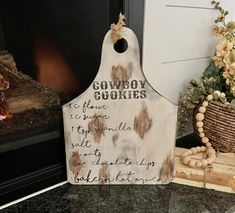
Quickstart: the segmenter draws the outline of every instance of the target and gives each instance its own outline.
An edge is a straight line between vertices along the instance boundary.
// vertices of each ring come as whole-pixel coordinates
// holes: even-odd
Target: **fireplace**
[[[36,81],[52,89],[60,99],[60,103],[56,109],[52,108],[54,115],[53,119],[49,119],[52,114],[42,110],[33,112],[17,119],[25,125],[17,125],[21,128],[17,131],[13,128],[11,132],[4,134],[0,123],[0,205],[45,188],[62,181],[66,180],[63,127],[61,112],[61,105],[71,100],[85,90],[90,84],[94,78],[98,69],[99,65],[103,38],[111,23],[116,22],[119,12],[122,11],[127,16],[126,24],[134,30],[138,38],[141,51],[142,47],[144,0],[64,0],[60,1],[52,0],[45,0],[39,1],[33,0],[8,0],[1,4],[0,11],[0,50],[6,50],[10,52],[14,58],[18,69],[31,77]],[[186,136],[185,138],[178,139],[177,145],[187,147],[196,146],[197,142],[195,138]],[[38,125],[27,125],[32,118],[31,114],[38,122],[34,122]],[[12,123],[17,124],[14,120],[17,116],[13,114]],[[118,48],[123,49],[122,43]]]
[[[103,38],[111,23],[116,22],[119,12],[124,10],[124,1],[120,0],[84,0],[58,1],[54,0],[46,1],[31,1],[25,0],[21,1],[12,0],[1,3],[0,12],[0,49],[9,51],[12,55],[18,69],[29,76],[37,82],[53,90],[60,100],[60,104],[56,107],[52,108],[36,109],[30,109],[21,116],[17,113],[13,114],[11,120],[4,126],[4,121],[0,121],[0,166],[1,170],[0,181],[0,205],[44,188],[59,182],[66,180],[64,148],[63,129],[63,123],[61,113],[61,105],[72,99],[84,91],[90,84],[94,78],[98,69],[99,65]]]

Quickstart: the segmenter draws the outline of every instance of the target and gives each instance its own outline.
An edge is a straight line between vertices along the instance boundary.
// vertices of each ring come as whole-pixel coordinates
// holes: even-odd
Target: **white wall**
[[[179,93],[183,90],[190,79],[199,79],[202,73],[209,63],[209,57],[213,55],[216,40],[211,31],[214,20],[218,13],[211,4],[211,0],[145,0],[145,15],[144,24],[143,47],[143,69],[146,77],[153,87],[162,95],[174,103],[178,104]],[[235,19],[235,0],[223,0],[222,2],[225,9],[230,10],[230,15],[229,19]]]
[[[214,10],[210,0],[145,0],[145,7],[144,33],[143,54],[143,69],[148,80],[158,92],[176,104],[178,101],[179,93],[189,80],[193,78],[199,78],[207,65],[208,65],[209,57],[213,54],[215,39],[211,32],[212,25],[214,24],[214,18],[218,15],[218,11]],[[232,17],[235,21],[235,0],[223,0],[224,7],[229,9],[230,13],[230,20]]]
[[[231,21],[235,21],[235,1],[233,0],[222,0],[221,3],[222,1],[222,6],[231,13],[229,15],[228,17],[228,20]]]

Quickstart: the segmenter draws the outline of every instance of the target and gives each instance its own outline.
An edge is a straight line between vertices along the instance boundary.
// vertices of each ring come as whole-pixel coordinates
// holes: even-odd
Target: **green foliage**
[[[215,54],[212,58],[211,62],[204,72],[199,82],[192,80],[189,83],[184,93],[180,96],[178,116],[178,134],[181,135],[184,131],[186,125],[195,106],[207,96],[207,95],[212,94],[215,101],[219,101],[227,105],[230,103],[230,107],[231,106],[235,107],[235,22],[231,21],[227,23],[225,20],[229,12],[221,7],[220,2],[216,0],[214,0],[211,2],[215,9],[218,10],[219,14],[215,21],[216,24],[213,29],[213,33],[220,39],[215,49]],[[224,93],[223,96],[216,96],[218,91]],[[217,91],[214,95],[214,91]]]
[[[206,90],[203,84],[198,82],[194,80],[191,80],[188,85],[186,89],[184,94],[181,94],[179,103],[178,116],[178,135],[182,135],[185,129],[186,124],[189,122],[190,116],[191,115],[194,108],[200,101],[202,99],[203,99],[206,94]]]
[[[193,110],[196,105],[205,98],[208,94],[212,94],[213,92],[217,90],[225,92],[228,100],[230,102],[232,101],[234,97],[231,93],[222,75],[223,70],[219,68],[215,65],[213,61],[212,61],[209,66],[205,70],[201,79],[200,82],[193,80],[190,81],[185,91],[180,97],[179,103],[178,118],[178,134],[180,137],[183,133],[186,125],[189,121]],[[235,100],[233,101],[234,105],[235,105]]]
[[[234,108],[235,106],[235,100],[234,98],[231,102],[231,104]]]
[[[217,90],[222,91],[223,85],[226,85],[225,80],[222,75],[222,73],[223,71],[217,67],[214,63],[215,62],[211,62],[209,66],[206,69],[203,74],[202,78],[204,87],[206,88],[208,94],[210,94],[214,91]]]
[[[207,67],[202,76],[203,84],[207,92],[207,94],[211,94],[215,91],[217,90],[225,93],[227,98],[228,102],[231,102],[232,101],[234,97],[230,91],[230,89],[228,85],[226,84],[226,80],[223,76],[223,70],[222,68],[218,68],[215,64],[213,60],[208,67]]]

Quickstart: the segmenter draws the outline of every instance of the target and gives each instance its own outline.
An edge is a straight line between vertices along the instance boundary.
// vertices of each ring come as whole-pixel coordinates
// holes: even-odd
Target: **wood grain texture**
[[[66,148],[68,181],[73,184],[165,184],[170,182],[173,176],[172,170],[174,153],[176,122],[177,106],[171,103],[157,93],[149,84],[145,78],[139,64],[139,49],[137,39],[133,31],[123,26],[121,33],[123,38],[127,40],[128,46],[127,50],[122,53],[117,53],[113,47],[113,42],[110,35],[111,31],[107,32],[103,43],[101,64],[97,75],[94,81],[86,91],[78,97],[67,104],[63,106],[64,127]],[[76,172],[76,168],[71,170],[71,158],[74,152],[79,154],[79,161],[77,157],[76,162],[82,165]]]
[[[60,102],[59,98],[55,92],[50,89],[50,88],[35,81],[30,77],[17,69],[13,56],[6,51],[0,51],[0,73],[9,83],[9,88],[5,92],[9,110],[13,114],[22,112],[32,108],[36,109],[40,109],[49,108],[55,106],[59,106]]]
[[[181,163],[180,155],[186,150],[182,148],[175,148],[175,164],[174,177],[173,182],[189,185],[208,188],[213,189],[220,191],[235,193],[235,153],[218,153],[216,160],[212,165],[212,166],[205,169],[199,168],[191,168],[186,166]],[[198,153],[197,155],[193,156],[196,159],[202,159],[202,153]]]

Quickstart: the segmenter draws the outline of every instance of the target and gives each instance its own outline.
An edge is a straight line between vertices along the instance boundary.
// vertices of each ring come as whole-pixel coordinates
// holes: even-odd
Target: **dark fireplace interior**
[[[28,75],[38,82],[47,86],[57,93],[60,99],[60,108],[49,112],[34,110],[26,113],[20,117],[16,113],[11,119],[11,125],[9,121],[0,121],[0,166],[1,170],[0,177],[0,205],[56,183],[66,180],[64,147],[63,132],[63,124],[61,112],[61,105],[67,102],[82,93],[91,83],[97,73],[100,61],[102,43],[105,33],[109,30],[110,24],[117,21],[119,13],[124,11],[124,2],[121,0],[76,0],[64,1],[48,0],[36,1],[24,0],[20,1],[14,0],[9,0],[1,4],[0,11],[0,49],[8,51],[13,57],[19,70]],[[7,134],[3,134],[7,124],[11,126],[12,130]],[[44,123],[53,113],[58,115]],[[34,116],[35,125],[28,125],[31,121]],[[15,132],[13,126],[17,124],[19,128]],[[123,48],[121,44],[119,48]]]
[[[59,93],[74,93],[79,94],[87,88],[95,76],[99,66],[102,42],[103,38],[111,23],[117,21],[118,14],[122,9],[122,1],[100,1],[94,0],[80,1],[76,0],[68,1],[57,1],[53,0],[33,1],[26,0],[20,1],[16,1],[10,0],[1,5],[0,14],[5,43],[5,48],[14,56],[18,69],[29,75],[38,81],[47,85]]]
[[[119,0],[111,1],[97,1],[92,0],[84,1],[72,0],[74,1],[57,1],[53,0],[47,1],[27,1],[29,0],[18,1],[10,0],[3,4],[0,9],[0,18],[3,31],[4,45],[6,50],[10,52],[14,58],[18,69],[42,84],[47,86],[57,93],[60,99],[61,106],[84,91],[90,84],[96,75],[99,65],[103,38],[111,23],[115,22],[122,7],[123,3]],[[0,135],[15,132],[24,131],[29,132],[29,128],[55,122],[61,119],[61,113],[53,110],[45,111],[45,116],[37,110],[20,116],[16,115],[9,121],[0,124],[1,127],[11,126],[0,134]],[[28,120],[31,125],[25,125]]]

